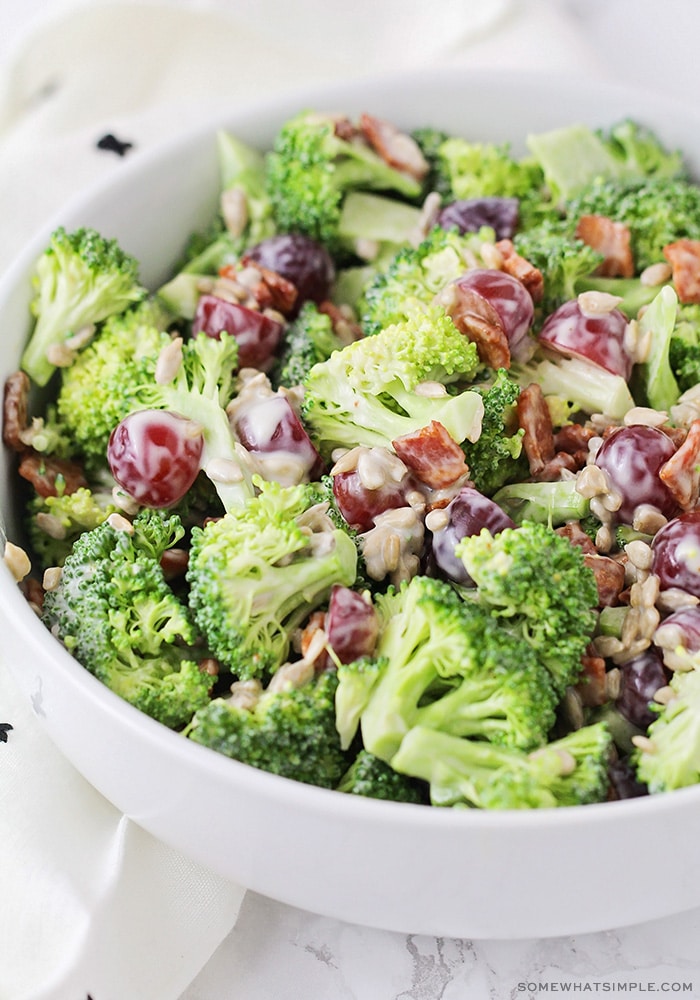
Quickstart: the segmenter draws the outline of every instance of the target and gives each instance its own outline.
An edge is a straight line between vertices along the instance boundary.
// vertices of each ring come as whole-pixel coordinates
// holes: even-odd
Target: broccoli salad
[[[148,290],[139,279],[139,262],[101,232],[57,228],[35,266],[32,329],[19,368],[6,382],[3,432],[26,496],[26,539],[8,544],[5,559],[43,623],[78,661],[116,694],[185,738],[261,770],[343,793],[439,807],[509,809],[569,806],[652,794],[700,783],[700,195],[679,152],[667,148],[644,124],[628,119],[598,130],[579,124],[525,137],[525,152],[425,126],[410,133],[369,113],[353,118],[306,109],[282,124],[269,151],[258,151],[225,130],[216,135],[221,181],[219,209],[191,238],[165,284]]]

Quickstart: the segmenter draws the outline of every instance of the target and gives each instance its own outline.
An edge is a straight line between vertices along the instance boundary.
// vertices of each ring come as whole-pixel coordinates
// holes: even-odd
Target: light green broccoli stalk
[[[71,344],[82,345],[82,334],[88,336],[92,327],[143,298],[146,293],[138,278],[138,263],[133,257],[122,250],[116,241],[103,237],[93,229],[81,228],[71,233],[60,227],[54,231],[47,247],[37,260],[33,282],[36,294],[30,306],[36,321],[21,360],[21,366],[36,383],[43,386],[48,382],[59,360],[63,366],[75,355]]]
[[[341,349],[344,345],[334,331],[332,322],[329,315],[320,311],[315,302],[307,301],[302,306],[298,315],[285,330],[283,343],[274,368],[270,375],[271,381],[276,388],[280,385],[292,387],[302,384],[313,366],[328,359],[335,350]]]
[[[42,617],[45,624],[82,665],[119,696],[167,726],[179,728],[188,722],[195,710],[207,703],[213,678],[200,670],[195,645],[198,637],[189,613],[165,581],[160,561],[164,553],[178,542],[185,531],[176,515],[165,517],[154,511],[144,511],[131,523],[119,515],[80,535],[66,558],[57,587],[46,592]]]

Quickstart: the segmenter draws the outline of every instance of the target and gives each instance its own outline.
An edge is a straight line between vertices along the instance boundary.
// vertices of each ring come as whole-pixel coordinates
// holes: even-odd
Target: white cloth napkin
[[[68,198],[119,170],[120,157],[95,145],[106,132],[133,144],[126,156],[133,157],[219,107],[240,105],[290,86],[441,62],[481,66],[605,73],[611,71],[612,48],[599,38],[592,49],[576,19],[591,14],[586,5],[573,3],[571,12],[555,0],[444,0],[437,6],[411,0],[386,0],[354,0],[355,23],[343,22],[346,7],[310,0],[295,5],[276,0],[133,2],[60,3],[53,0],[0,1],[0,274],[23,244]],[[107,803],[54,749],[0,661],[0,1000],[177,1000],[236,921],[244,889],[216,877],[162,845]],[[418,20],[427,8],[443,15],[437,25]],[[364,46],[361,25],[383,43]]]

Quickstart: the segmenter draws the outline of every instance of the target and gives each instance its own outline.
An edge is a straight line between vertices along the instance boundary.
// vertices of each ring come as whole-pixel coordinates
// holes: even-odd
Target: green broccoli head
[[[57,400],[57,414],[62,427],[72,442],[75,452],[83,457],[89,470],[96,471],[105,468],[108,441],[112,430],[136,405],[135,391],[145,382],[154,380],[157,360],[161,350],[171,342],[167,331],[168,317],[155,301],[149,299],[135,307],[107,319],[97,336],[78,356],[71,366],[63,370]]]
[[[189,739],[248,765],[294,780],[323,787],[335,788],[347,768],[348,760],[341,748],[335,726],[334,696],[338,680],[334,671],[327,671],[299,686],[293,685],[263,691],[246,706],[235,698],[216,698],[196,713],[188,733]]]
[[[465,739],[418,725],[409,731],[390,765],[398,771],[429,783],[431,803],[437,806],[467,806],[486,809],[514,809],[547,808],[586,804],[605,800],[608,792],[608,766],[611,749],[611,737],[603,722],[586,726],[530,752],[498,746],[483,740]]]
[[[118,510],[112,501],[111,495],[93,493],[88,487],[81,487],[72,493],[45,497],[38,495],[31,500],[28,507],[27,529],[32,549],[41,567],[62,566],[78,538],[83,532],[92,530]]]
[[[681,151],[667,149],[661,142],[656,133],[648,127],[630,118],[625,118],[608,129],[598,133],[609,150],[618,161],[625,174],[634,177],[650,177],[669,178],[684,177],[687,173]]]
[[[463,538],[458,544],[455,553],[461,559],[476,588],[475,599],[508,627],[522,635],[537,653],[549,670],[557,693],[561,696],[568,685],[576,682],[581,670],[581,659],[591,638],[596,621],[595,609],[599,601],[594,574],[585,564],[581,549],[553,531],[548,525],[535,522],[525,522],[519,527],[505,529],[493,537],[486,528],[478,535]]]
[[[515,249],[543,274],[544,290],[542,301],[538,305],[538,317],[543,320],[565,302],[575,298],[580,289],[578,285],[583,279],[591,277],[603,260],[604,256],[570,233],[570,224],[561,219],[547,219],[541,223],[516,234],[514,240]]]
[[[540,190],[543,185],[543,172],[533,157],[517,159],[511,155],[511,150],[508,144],[470,142],[460,137],[447,137],[432,153],[438,180],[438,189],[447,193],[449,200],[491,196],[524,198],[531,195],[533,190]]]
[[[650,792],[655,793],[689,786],[700,783],[700,670],[695,668],[675,671],[667,688],[663,689],[664,697],[659,696],[659,704],[655,705],[656,717],[649,727],[646,739],[640,740],[634,754],[634,761],[638,780],[647,785]]]
[[[154,511],[143,511],[131,524],[120,515],[80,535],[66,558],[57,587],[45,593],[43,621],[83,665],[116,694],[171,727],[183,726],[197,709],[208,701],[212,678],[200,671],[194,660],[194,646],[197,636],[190,614],[166,583],[160,563],[162,555],[183,536],[182,524],[175,515],[165,517]]]
[[[290,323],[284,334],[284,341],[275,366],[270,376],[273,386],[293,387],[302,384],[313,366],[328,359],[335,350],[342,349],[343,344],[334,331],[330,315],[320,311],[317,304],[308,300],[302,306],[297,317]]]
[[[193,528],[187,579],[190,587],[190,602],[196,621],[214,653],[239,679],[268,677],[287,659],[292,632],[327,598],[334,583],[352,587],[356,577],[357,551],[353,540],[329,521],[323,505],[315,506],[315,489],[306,485],[287,487],[255,478],[260,494],[201,529]]]
[[[445,387],[469,380],[478,367],[477,347],[463,336],[442,309],[414,302],[405,304],[409,318],[374,335],[351,343],[311,369],[305,381],[303,416],[308,429],[320,453],[327,457],[335,447],[375,446],[391,448],[391,442],[397,438],[425,427],[434,420],[440,422],[457,443],[476,439],[480,433],[483,401],[479,394],[468,390],[451,395]],[[425,395],[419,388],[424,383],[434,383],[430,393]]]
[[[61,347],[71,349],[71,339],[86,329],[142,299],[146,293],[139,281],[137,260],[122,250],[115,240],[105,238],[93,229],[81,228],[69,234],[62,226],[54,231],[47,247],[37,260],[33,282],[35,293],[31,308],[36,321],[21,361],[22,367],[37,384],[46,385],[55,369]]]
[[[685,392],[692,388],[700,382],[700,304],[679,304],[676,323],[672,332],[669,344],[669,363],[680,391]]]
[[[337,790],[343,793],[384,800],[422,804],[426,804],[426,793],[424,784],[408,776],[400,774],[384,761],[361,749],[337,786]]]
[[[417,198],[422,192],[422,183],[408,174],[388,165],[359,135],[353,139],[344,137],[336,119],[323,113],[305,111],[288,120],[278,132],[266,164],[266,189],[272,204],[275,224],[279,231],[300,232],[322,243],[332,250],[337,249],[339,235],[338,231],[344,198],[350,191],[375,190],[390,192],[409,200]]]
[[[481,493],[490,496],[500,487],[514,479],[530,475],[522,448],[523,431],[517,427],[516,406],[521,387],[511,378],[506,370],[500,369],[490,383],[475,386],[475,390],[482,395],[484,407],[480,437],[474,442],[466,441],[463,445],[471,481]]]

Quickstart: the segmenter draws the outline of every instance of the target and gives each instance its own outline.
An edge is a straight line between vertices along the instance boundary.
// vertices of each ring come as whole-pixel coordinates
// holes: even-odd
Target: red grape
[[[700,597],[700,510],[696,509],[682,514],[674,518],[658,531],[652,543],[652,572],[658,575],[662,589],[679,588],[696,597]]]
[[[369,531],[374,525],[374,518],[388,510],[409,506],[406,494],[413,485],[412,477],[407,474],[401,482],[390,481],[375,489],[370,489],[364,485],[357,469],[339,473],[333,476],[333,491],[336,503],[341,514],[352,528],[360,532]]]
[[[444,509],[447,519],[444,526],[432,532],[431,545],[433,560],[440,574],[455,582],[465,584],[472,582],[463,564],[454,554],[457,544],[462,538],[478,534],[485,527],[494,535],[506,528],[515,528],[514,522],[499,506],[472,487],[463,487]]]
[[[328,298],[335,276],[335,267],[332,259],[324,247],[307,236],[300,234],[278,234],[262,241],[246,251],[245,257],[267,269],[275,272],[294,284],[298,293],[294,313],[307,300],[312,300],[318,303]]]
[[[519,216],[519,199],[512,197],[494,197],[477,198],[456,200],[446,205],[440,212],[438,218],[438,225],[445,230],[456,227],[460,233],[477,232],[484,226],[492,227],[497,239],[512,237],[516,230]]]
[[[274,361],[274,355],[283,333],[284,328],[282,323],[262,313],[236,303],[232,303],[213,295],[206,293],[199,298],[192,326],[192,335],[202,332],[217,339],[223,330],[236,338],[239,347],[238,368],[252,367],[264,370]]]
[[[588,315],[582,312],[578,300],[574,299],[564,303],[547,318],[539,334],[539,340],[548,347],[566,355],[585,359],[611,373],[629,380],[633,365],[633,360],[625,348],[624,339],[628,321],[624,314],[618,309],[595,315]]]
[[[191,421],[175,413],[159,410],[143,410],[131,413],[119,423],[110,436],[107,455],[110,468],[116,482],[141,505],[154,508],[169,507],[176,503],[188,492],[198,475],[204,442],[201,430]]]
[[[335,585],[332,589],[325,621],[325,629],[329,643],[338,659],[342,663],[349,663],[363,656],[373,654],[378,632],[378,621],[374,606],[359,593],[343,586]]]
[[[611,487],[622,495],[622,504],[616,515],[618,520],[624,523],[633,523],[635,510],[641,504],[653,505],[666,517],[671,517],[677,510],[676,500],[659,476],[660,469],[675,452],[675,446],[670,438],[660,429],[644,425],[632,425],[615,430],[603,443],[597,452],[595,464],[606,472]]]
[[[456,280],[456,284],[471,291],[485,299],[493,308],[498,315],[507,339],[511,355],[517,357],[519,348],[526,339],[534,317],[534,306],[532,298],[522,282],[501,270],[488,268],[475,268],[467,271]]]
[[[263,398],[244,409],[236,420],[235,428],[241,442],[247,450],[263,454],[286,453],[292,462],[297,464],[311,480],[318,479],[325,469],[321,457],[287,398],[280,395],[272,395]]]
[[[636,657],[619,665],[621,681],[621,691],[614,704],[619,712],[630,722],[641,729],[646,729],[657,716],[650,708],[656,692],[667,684],[667,678],[659,651],[652,647]]]

